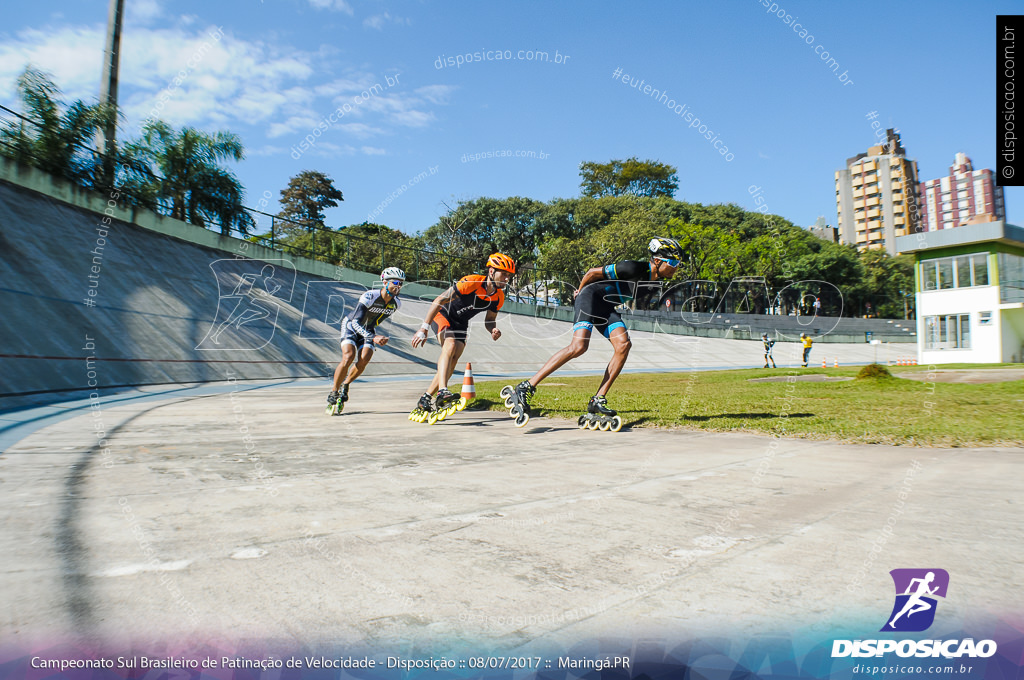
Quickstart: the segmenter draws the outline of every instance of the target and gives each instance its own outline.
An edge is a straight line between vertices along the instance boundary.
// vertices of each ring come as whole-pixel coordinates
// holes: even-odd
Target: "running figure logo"
[[[949,582],[949,573],[942,569],[896,569],[889,572],[893,579],[896,591],[895,604],[887,622],[881,632],[920,632],[928,629],[933,623],[936,611],[937,601],[934,596],[945,598]]]
[[[212,262],[210,266],[216,276],[218,288],[218,305],[211,327],[201,342],[196,346],[196,350],[257,350],[269,343],[277,327],[277,319],[282,305],[290,302],[295,284],[295,271],[290,262],[275,259],[268,262],[237,259],[223,259]]]

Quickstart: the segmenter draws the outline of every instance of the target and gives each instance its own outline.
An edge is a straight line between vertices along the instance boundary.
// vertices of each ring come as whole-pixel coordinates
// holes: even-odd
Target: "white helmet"
[[[382,281],[397,279],[404,281],[406,280],[406,276],[403,270],[396,267],[388,267],[382,271],[380,276]]]

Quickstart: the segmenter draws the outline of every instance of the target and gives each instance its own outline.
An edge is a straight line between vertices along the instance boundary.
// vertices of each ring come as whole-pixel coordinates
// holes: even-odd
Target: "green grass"
[[[751,432],[846,442],[948,447],[975,446],[1024,446],[1024,380],[981,384],[957,384],[882,377],[830,382],[749,382],[749,378],[821,374],[834,377],[856,377],[861,367],[844,368],[766,369],[620,375],[609,397],[609,405],[620,413],[627,427],[656,427],[714,431]],[[541,384],[533,401],[536,416],[576,420],[599,383],[598,377],[561,377],[556,373]],[[498,394],[504,382],[485,382],[477,385],[477,407],[504,410],[503,401]],[[1024,368],[1023,364],[1007,365],[957,365],[961,368]],[[894,373],[929,371],[927,366],[889,368]]]

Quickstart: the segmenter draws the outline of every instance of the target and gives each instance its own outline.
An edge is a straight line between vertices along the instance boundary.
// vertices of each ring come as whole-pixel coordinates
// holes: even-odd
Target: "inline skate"
[[[602,395],[594,395],[588,404],[587,412],[579,417],[577,422],[579,429],[585,429],[617,432],[622,428],[623,422],[617,412],[607,407],[607,399]]]
[[[504,404],[509,410],[509,415],[514,418],[516,427],[524,427],[530,420],[530,402],[536,391],[535,387],[531,385],[529,381],[524,380],[513,388],[510,384],[503,387],[500,393],[504,400]]]
[[[329,415],[340,415],[344,407],[344,403],[348,400],[348,386],[344,384],[339,392],[332,391],[327,398],[327,406],[326,413]]]
[[[451,392],[446,388],[440,388],[435,399],[435,411],[428,417],[427,422],[432,425],[439,421],[442,421],[457,411],[462,410],[465,406],[461,397]]]
[[[425,392],[420,398],[415,408],[409,413],[408,420],[415,422],[425,422],[434,412],[431,396]]]

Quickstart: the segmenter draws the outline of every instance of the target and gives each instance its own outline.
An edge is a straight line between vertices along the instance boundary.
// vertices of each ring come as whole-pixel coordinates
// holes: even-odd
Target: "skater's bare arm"
[[[498,340],[501,336],[501,331],[497,328],[496,323],[497,313],[494,311],[488,311],[485,317],[484,323],[485,327],[491,335],[493,340]]]
[[[456,294],[454,287],[450,288],[435,298],[428,310],[420,329],[414,334],[411,345],[416,348],[426,343],[428,330],[432,321],[442,306],[453,300]]]
[[[604,278],[604,267],[596,267],[587,271],[581,281],[579,286],[573,295],[576,297],[583,288],[591,283],[605,279]]]

